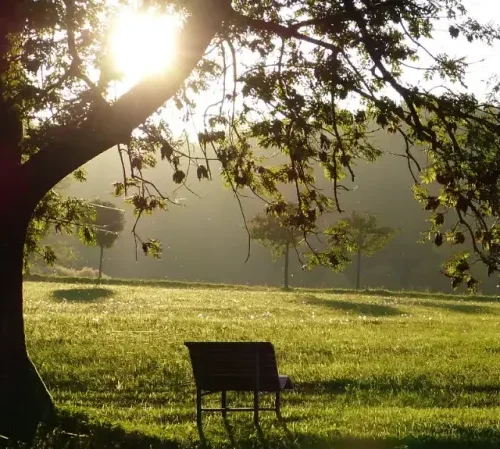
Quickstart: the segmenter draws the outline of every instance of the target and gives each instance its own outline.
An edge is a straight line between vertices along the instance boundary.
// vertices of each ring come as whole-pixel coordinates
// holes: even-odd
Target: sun
[[[147,75],[151,75],[163,72],[170,68],[175,55],[176,43],[176,38],[181,22],[179,18],[173,15],[161,14],[150,12],[137,13],[132,11],[127,11],[120,14],[115,23],[111,39],[114,61],[117,70],[122,73],[126,82],[135,82]]]

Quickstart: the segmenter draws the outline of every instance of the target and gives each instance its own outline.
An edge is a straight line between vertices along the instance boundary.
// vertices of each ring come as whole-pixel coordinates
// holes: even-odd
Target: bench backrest
[[[280,387],[275,354],[273,345],[268,342],[185,342],[189,350],[194,375],[197,388],[208,391],[220,391],[224,390],[233,391],[278,391]]]

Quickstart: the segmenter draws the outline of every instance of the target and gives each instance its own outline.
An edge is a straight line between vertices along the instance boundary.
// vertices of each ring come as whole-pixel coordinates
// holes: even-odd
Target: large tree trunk
[[[23,311],[23,287],[22,283],[23,251],[24,243],[31,212],[29,207],[18,204],[15,210],[6,206],[0,213],[0,254],[3,261],[0,271],[0,429],[0,434],[17,441],[32,442],[39,422],[49,420],[53,415],[53,402],[28,355],[25,341]]]

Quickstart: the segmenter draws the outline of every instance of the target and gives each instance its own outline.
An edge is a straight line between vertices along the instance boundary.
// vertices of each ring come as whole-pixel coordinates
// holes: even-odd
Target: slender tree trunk
[[[361,259],[362,255],[361,250],[358,250],[357,255],[357,266],[356,285],[356,289],[360,289],[361,281],[360,283],[361,273]]]
[[[28,355],[25,340],[23,312],[23,281],[22,276],[24,243],[30,215],[26,206],[18,204],[14,210],[9,207],[0,212],[0,252],[3,262],[0,272],[0,434],[19,441],[31,442],[40,421],[47,421],[52,417],[54,409],[52,400]]]
[[[103,262],[104,246],[100,246],[100,256],[99,269],[98,280],[100,281],[102,277],[102,270]]]
[[[284,289],[288,289],[289,287],[289,246],[287,243],[285,250],[285,255],[284,274],[284,280],[283,285]]]

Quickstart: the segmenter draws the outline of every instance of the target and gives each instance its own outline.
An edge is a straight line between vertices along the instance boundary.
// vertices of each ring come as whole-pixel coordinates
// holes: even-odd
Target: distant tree
[[[120,233],[123,231],[125,223],[125,219],[123,211],[117,208],[115,204],[111,202],[97,199],[93,202],[96,210],[95,222],[94,220],[96,242],[100,249],[99,273],[98,278],[100,280],[102,276],[103,258],[105,248],[111,248],[118,238]]]
[[[27,259],[25,273],[28,277],[31,274],[42,274],[51,272],[50,267],[54,268],[56,265],[68,268],[73,267],[78,260],[79,256],[79,252],[68,237],[53,234],[49,234],[45,239],[45,248],[49,248],[54,252],[55,258],[54,263],[47,264],[46,256],[46,252],[31,254],[29,259]]]
[[[257,241],[267,248],[271,248],[273,260],[276,260],[284,255],[284,269],[283,288],[289,289],[289,253],[291,248],[296,248],[301,238],[301,234],[288,225],[283,218],[279,218],[268,214],[258,214],[249,222],[249,229],[251,238]]]
[[[360,213],[353,211],[351,217],[340,220],[332,227],[325,232],[329,237],[329,245],[338,249],[342,252],[356,254],[356,289],[359,289],[361,284],[361,267],[362,255],[371,256],[386,246],[396,233],[396,229],[389,227],[382,227],[378,226],[377,219],[375,215],[368,212]],[[347,254],[344,254],[344,259],[347,259]]]
[[[61,258],[65,261],[75,257],[71,247],[56,243],[50,238],[60,234],[63,229],[70,235],[74,231],[71,220],[67,220],[67,226],[60,225],[53,227],[51,219],[43,220],[38,220],[34,219],[30,222],[24,249],[24,254],[23,273],[28,276],[30,275],[32,266],[36,265],[43,266],[47,265],[52,266],[56,260]],[[71,176],[67,176],[56,185],[51,193],[47,198],[47,203],[53,207],[56,202],[65,208],[66,213],[71,214],[76,206],[69,201],[61,201],[61,199],[71,184],[73,180]],[[78,216],[72,215],[78,220],[84,222],[92,219],[92,210],[87,207],[80,210]],[[44,245],[39,244],[43,241]]]

